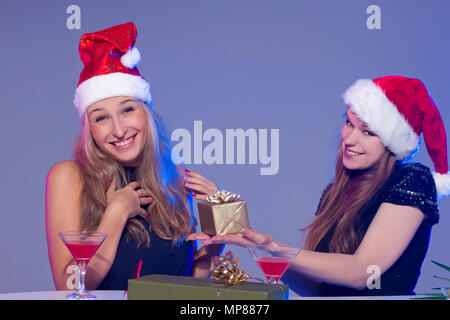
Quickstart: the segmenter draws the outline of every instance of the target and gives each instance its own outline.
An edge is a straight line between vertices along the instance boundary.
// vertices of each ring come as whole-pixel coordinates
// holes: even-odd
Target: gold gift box
[[[200,221],[202,231],[210,236],[219,235],[223,235],[233,233],[239,233],[245,228],[249,228],[249,222],[246,201],[244,200],[237,200],[237,201],[217,203],[205,202],[198,202],[198,210]]]

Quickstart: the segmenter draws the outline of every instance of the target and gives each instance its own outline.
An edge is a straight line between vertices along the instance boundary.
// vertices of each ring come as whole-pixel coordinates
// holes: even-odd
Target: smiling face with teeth
[[[366,124],[359,119],[357,115],[348,108],[346,112],[346,121],[342,128],[341,133],[343,163],[346,168],[350,170],[362,170],[374,167],[380,160],[387,150],[380,138],[368,128]]]
[[[92,137],[99,149],[106,154],[117,161],[124,166],[138,166],[141,158],[141,155],[147,141],[148,131],[148,124],[147,115],[145,109],[145,104],[140,101],[130,97],[113,97],[98,101],[89,106],[86,113]]]

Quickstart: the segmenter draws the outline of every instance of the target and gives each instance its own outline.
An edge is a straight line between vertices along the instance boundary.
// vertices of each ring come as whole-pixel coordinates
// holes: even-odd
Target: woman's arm
[[[188,235],[187,240],[193,240],[194,248],[195,253],[191,276],[198,277],[209,277],[210,273],[209,271],[211,259],[214,256],[220,255],[224,247],[224,244],[203,245],[197,252],[197,240],[202,240],[209,239],[209,236],[203,233],[197,233]],[[218,190],[214,183],[211,182],[200,174],[188,170],[184,170],[183,178],[186,190],[192,193],[193,198],[200,200],[205,200],[207,196],[213,194]]]
[[[58,232],[65,231],[74,231],[81,230],[80,222],[81,220],[81,201],[82,181],[80,172],[76,163],[72,161],[66,161],[55,164],[50,170],[47,177],[46,194],[46,224],[48,251],[55,286],[57,290],[65,290],[69,289],[68,279],[73,274],[65,272],[70,265],[75,265],[73,258],[61,239],[59,239]],[[86,287],[90,289],[96,288],[106,275],[110,268],[114,259],[120,236],[125,224],[126,220],[117,213],[117,211],[112,208],[106,211],[99,227],[96,231],[109,233],[103,244],[89,263],[86,275]]]
[[[69,265],[76,265],[72,256],[58,235],[58,232],[76,230],[80,230],[80,219],[81,215],[80,198],[82,188],[80,175],[75,163],[71,161],[65,161],[56,164],[50,169],[47,176],[46,185],[45,208],[47,245],[51,269],[55,286],[57,290],[67,290],[68,286],[67,282],[71,274],[67,274],[66,270]]]
[[[67,281],[71,274],[66,273],[67,267],[75,264],[70,253],[58,236],[58,232],[81,230],[81,202],[82,180],[78,165],[72,161],[64,161],[55,165],[49,170],[46,187],[46,228],[49,258],[56,290],[68,290],[68,285]],[[146,204],[152,202],[147,190],[143,190],[141,198],[135,190],[137,183],[131,183],[126,187],[115,191],[115,182],[113,182],[107,192],[108,204],[100,223],[96,231],[109,234],[88,265],[86,276],[86,288],[95,289],[101,282],[109,271],[114,260],[121,235],[126,223],[127,219],[138,214],[147,215],[144,209],[140,208],[140,204]]]
[[[188,170],[184,170],[184,174],[183,176],[185,188],[190,191],[192,190],[192,194],[195,199],[200,200],[205,200],[207,196],[211,195],[218,191],[218,190],[214,183],[205,178],[200,174]]]
[[[357,289],[364,289],[367,285],[367,280],[371,273],[368,269],[370,265],[379,268],[381,274],[391,267],[404,251],[408,245],[422,222],[424,218],[424,214],[417,208],[409,206],[403,206],[387,203],[383,203],[377,212],[364,237],[360,245],[354,254],[341,254],[317,252],[302,250],[293,262],[291,268],[314,279],[318,279],[325,282],[349,287]]]
[[[289,285],[298,285],[293,283],[298,276],[300,280],[306,276],[315,280],[358,289],[364,289],[367,284],[367,280],[372,273],[368,271],[368,266],[377,266],[382,274],[398,259],[409,244],[424,218],[424,214],[417,208],[409,206],[403,206],[387,203],[383,203],[377,212],[360,245],[354,254],[323,253],[305,250],[301,250],[291,265],[290,270],[291,274],[286,280]],[[245,246],[255,244],[268,244],[273,241],[270,235],[251,229],[246,229],[242,233],[233,235],[216,236],[204,241],[206,244],[215,243],[230,243]]]

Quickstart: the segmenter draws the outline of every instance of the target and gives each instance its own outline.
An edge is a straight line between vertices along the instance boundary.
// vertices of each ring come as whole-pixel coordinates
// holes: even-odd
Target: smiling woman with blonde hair
[[[54,282],[57,289],[69,290],[71,275],[67,268],[75,263],[70,253],[58,237],[60,231],[94,231],[107,233],[107,237],[88,265],[86,276],[86,286],[90,289],[127,289],[127,280],[133,277],[136,266],[140,266],[140,276],[153,273],[178,275],[209,276],[209,258],[220,253],[222,245],[201,248],[197,253],[194,242],[186,240],[186,236],[195,230],[196,222],[192,212],[192,196],[201,200],[218,190],[215,185],[197,173],[187,172],[172,163],[170,146],[165,134],[161,119],[154,113],[149,84],[140,74],[136,66],[140,60],[139,51],[134,47],[137,31],[134,23],[127,23],[104,30],[84,35],[80,41],[79,53],[84,65],[75,95],[74,103],[82,123],[82,129],[74,144],[74,160],[58,162],[49,170],[46,187],[46,223],[48,250]]]

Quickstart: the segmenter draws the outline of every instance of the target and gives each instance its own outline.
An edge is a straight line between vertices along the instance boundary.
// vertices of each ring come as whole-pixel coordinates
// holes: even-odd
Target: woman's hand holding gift
[[[253,228],[244,228],[240,233],[221,235],[211,237],[204,233],[193,233],[188,236],[188,240],[203,240],[203,245],[206,246],[207,245],[224,243],[225,244],[233,244],[241,246],[261,245],[266,244],[270,244],[275,243],[273,237],[269,234],[260,232]]]
[[[207,196],[211,195],[217,192],[218,190],[214,183],[205,178],[200,174],[187,170],[185,170],[184,181],[185,188],[189,192],[193,191],[193,198],[199,200],[206,200]]]

